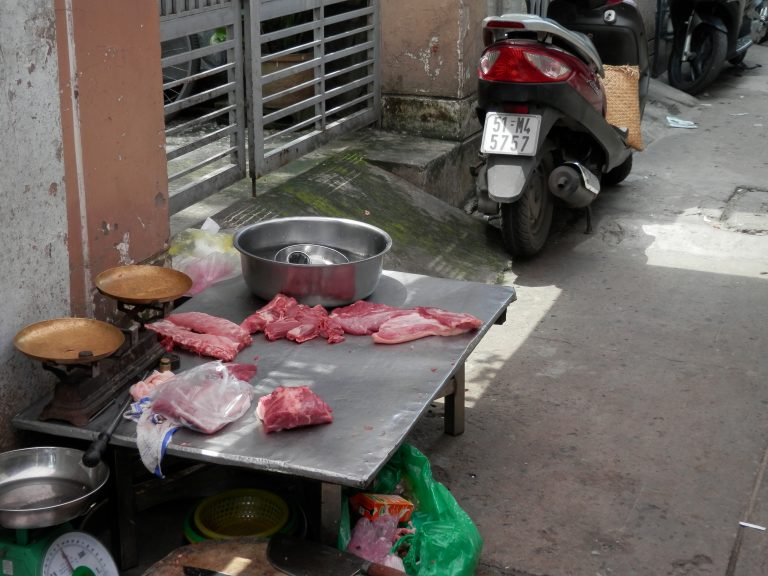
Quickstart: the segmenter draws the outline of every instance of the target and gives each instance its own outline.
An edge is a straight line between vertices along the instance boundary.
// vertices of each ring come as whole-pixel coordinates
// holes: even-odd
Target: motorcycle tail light
[[[525,56],[527,60],[548,78],[557,81],[564,80],[571,72],[571,68],[563,62],[545,54],[526,52]]]
[[[530,109],[528,104],[503,104],[502,108],[504,112],[514,114],[529,114]]]
[[[540,83],[565,81],[573,72],[572,68],[563,60],[557,58],[558,53],[557,49],[550,47],[542,47],[535,43],[510,43],[496,44],[484,52],[480,60],[478,73],[481,79],[491,81],[525,83]]]
[[[497,60],[499,56],[499,51],[495,50],[489,50],[484,53],[480,58],[479,67],[481,74],[488,74],[493,66]]]

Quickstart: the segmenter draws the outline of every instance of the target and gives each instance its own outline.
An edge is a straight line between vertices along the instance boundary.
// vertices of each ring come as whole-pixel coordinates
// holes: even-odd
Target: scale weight
[[[119,572],[115,563],[106,547],[95,537],[85,532],[73,531],[71,525],[67,524],[44,530],[34,530],[31,535],[28,530],[0,530],[0,575],[5,576],[118,576]]]

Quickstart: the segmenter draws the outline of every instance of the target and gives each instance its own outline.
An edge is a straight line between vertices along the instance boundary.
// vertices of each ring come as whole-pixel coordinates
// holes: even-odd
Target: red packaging
[[[380,516],[388,514],[398,518],[398,522],[407,522],[410,518],[414,507],[412,503],[401,496],[386,494],[358,493],[351,497],[349,501],[352,511],[360,515],[373,521]]]

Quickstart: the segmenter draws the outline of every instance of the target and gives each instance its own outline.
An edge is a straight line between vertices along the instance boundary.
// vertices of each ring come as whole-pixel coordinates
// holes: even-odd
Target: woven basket
[[[212,539],[226,539],[244,536],[256,536],[267,538],[281,529],[289,521],[290,511],[288,504],[278,495],[265,490],[251,489],[238,489],[221,493],[203,500],[194,513],[194,524],[202,536]]]
[[[639,97],[639,66],[624,66],[604,65],[605,75],[603,82],[607,99],[607,110],[606,119],[611,125],[628,129],[627,144],[637,150],[644,150],[644,145],[642,139]]]

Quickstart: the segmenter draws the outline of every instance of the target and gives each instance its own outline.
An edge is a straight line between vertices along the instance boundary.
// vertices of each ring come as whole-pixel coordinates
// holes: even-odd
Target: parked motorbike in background
[[[598,195],[601,184],[616,184],[628,176],[632,166],[632,151],[627,141],[627,130],[609,124],[606,118],[606,96],[601,79],[604,73],[603,64],[636,66],[639,70],[639,104],[642,111],[650,77],[646,38],[642,19],[633,2],[626,0],[555,0],[549,6],[546,17],[530,14],[511,14],[486,18],[483,23],[485,48],[479,63],[478,118],[484,126],[481,145],[482,161],[475,169],[478,210],[491,218],[500,216],[502,235],[507,252],[516,257],[530,257],[541,251],[550,230],[555,196],[574,208],[586,208]]]
[[[736,66],[743,61],[750,46],[765,36],[765,29],[760,24],[761,12],[764,19],[768,14],[764,0],[671,0],[669,8],[673,31],[673,41],[668,68],[668,80],[670,85],[693,95],[699,94],[711,85],[728,62]]]
[[[751,21],[752,38],[754,42],[760,44],[768,40],[768,0],[752,0],[748,5],[747,12],[747,16]]]

